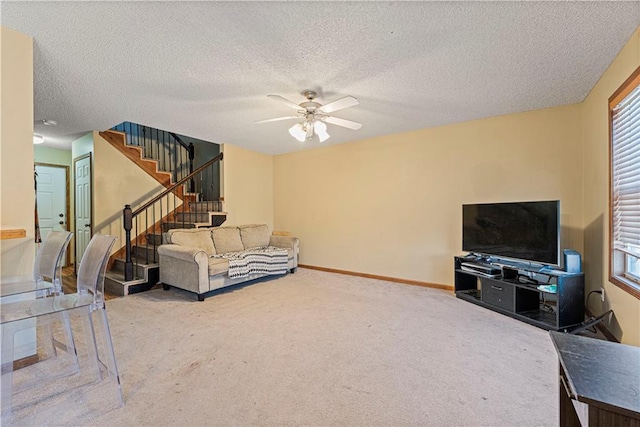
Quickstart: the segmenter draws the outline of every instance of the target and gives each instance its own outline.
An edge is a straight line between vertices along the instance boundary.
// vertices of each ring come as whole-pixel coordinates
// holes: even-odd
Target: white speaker
[[[571,273],[578,273],[582,272],[581,263],[581,257],[580,253],[574,250],[570,249],[566,249],[562,252],[564,252],[564,271]]]

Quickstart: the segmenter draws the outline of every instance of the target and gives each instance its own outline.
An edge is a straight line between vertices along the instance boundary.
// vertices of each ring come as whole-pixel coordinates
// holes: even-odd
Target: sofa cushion
[[[224,258],[216,258],[210,257],[208,264],[208,273],[210,277],[217,274],[227,273],[229,266],[229,261]]]
[[[216,251],[211,236],[210,228],[202,228],[200,229],[172,229],[167,231],[166,235],[167,243],[176,244],[182,246],[195,248],[203,250],[209,255],[215,255]]]
[[[244,249],[240,235],[240,231],[238,227],[217,227],[210,230],[216,252],[222,254],[230,252],[235,252],[244,250]]]
[[[263,224],[255,224],[249,225],[240,226],[240,233],[244,249],[248,249],[252,248],[268,246],[270,241],[270,233],[267,225]]]

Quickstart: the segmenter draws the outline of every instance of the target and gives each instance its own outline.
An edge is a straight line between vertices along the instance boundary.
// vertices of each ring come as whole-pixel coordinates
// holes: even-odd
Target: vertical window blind
[[[621,101],[612,111],[612,217],[614,249],[640,257],[640,86],[638,86]]]

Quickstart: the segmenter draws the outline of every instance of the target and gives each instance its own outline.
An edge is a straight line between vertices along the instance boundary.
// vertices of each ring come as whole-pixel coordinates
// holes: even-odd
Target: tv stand
[[[507,265],[496,262],[488,262],[482,258],[473,255],[464,257],[454,257],[454,284],[456,297],[547,330],[567,331],[584,321],[584,273],[567,273],[562,271],[547,269],[528,270],[527,266]],[[555,285],[555,293],[539,289],[540,285]]]

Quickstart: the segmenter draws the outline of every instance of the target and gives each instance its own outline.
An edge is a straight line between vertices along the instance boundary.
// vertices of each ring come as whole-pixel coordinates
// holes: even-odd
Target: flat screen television
[[[560,218],[559,201],[542,201],[499,203],[471,204],[463,204],[463,250],[478,254],[555,266],[560,266]]]

